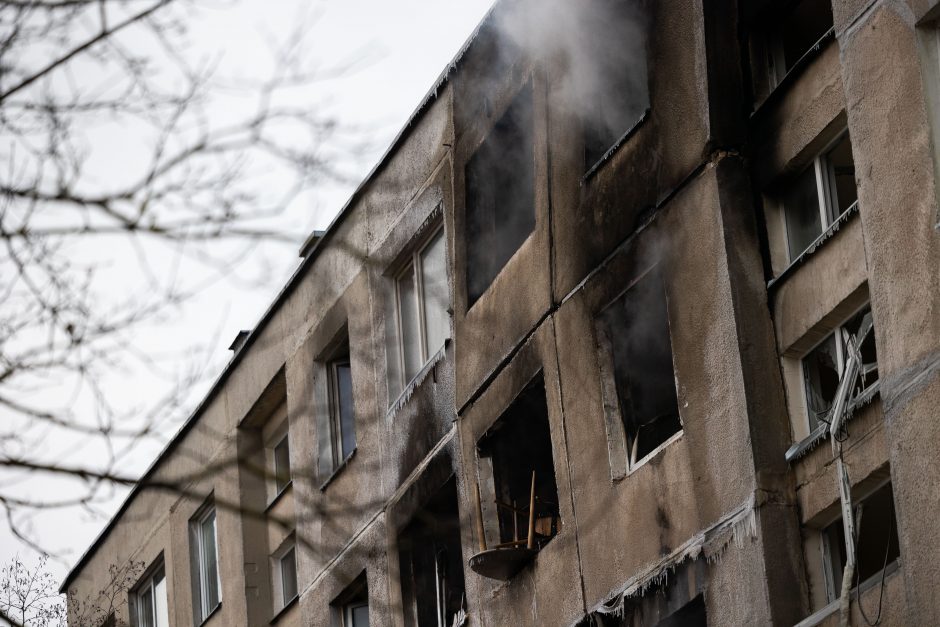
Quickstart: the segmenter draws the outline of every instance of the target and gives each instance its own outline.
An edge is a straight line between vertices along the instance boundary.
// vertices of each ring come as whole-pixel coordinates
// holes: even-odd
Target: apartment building
[[[214,386],[63,583],[62,590],[90,600],[109,584],[109,566],[135,561],[146,565],[111,621],[141,626],[558,626],[940,624],[940,463],[940,219],[937,184],[940,119],[940,3],[935,0],[657,0],[503,0],[497,4],[330,227],[306,241],[299,268],[252,331],[233,343],[234,355]]]

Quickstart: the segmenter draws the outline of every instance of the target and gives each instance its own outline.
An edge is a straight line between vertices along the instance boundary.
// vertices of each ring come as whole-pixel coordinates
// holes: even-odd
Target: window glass
[[[369,627],[369,609],[367,604],[363,604],[348,607],[347,616],[348,618],[346,627]]]
[[[154,612],[153,599],[153,589],[149,584],[139,596],[138,617],[140,627],[154,627],[153,616]]]
[[[827,419],[827,415],[834,400],[838,389],[841,371],[836,343],[836,337],[833,333],[822,343],[810,352],[803,360],[803,372],[805,383],[805,391],[808,408],[809,428],[811,432],[823,421]]]
[[[447,312],[449,305],[449,291],[446,270],[446,248],[443,228],[426,247],[421,255],[424,300],[423,304],[426,329],[427,354],[425,360],[433,356],[444,344],[449,334],[449,321]]]
[[[275,480],[276,486],[276,490],[279,494],[291,480],[289,454],[289,442],[288,437],[284,437],[274,448]]]
[[[162,566],[154,578],[154,600],[155,622],[156,627],[169,627],[169,618],[166,581]]]
[[[349,361],[335,363],[336,393],[337,407],[341,439],[341,451],[343,459],[349,456],[356,447],[356,440],[351,371]]]
[[[206,583],[206,589],[207,613],[213,609],[219,602],[219,590],[216,533],[216,519],[214,511],[201,523],[204,553],[204,575]]]
[[[291,547],[280,560],[280,565],[282,588],[282,604],[285,605],[293,599],[298,593],[297,586],[295,549]]]
[[[826,156],[830,179],[834,194],[833,210],[830,214],[830,222],[834,220],[851,206],[857,199],[857,188],[855,178],[855,169],[851,143],[848,133],[846,133]]]
[[[815,168],[810,166],[792,182],[783,199],[785,210],[789,253],[791,261],[795,259],[811,244],[818,238],[823,229],[820,212],[819,197]]]
[[[407,271],[398,281],[398,296],[399,314],[401,329],[401,346],[405,380],[410,380],[420,369],[422,365],[421,346],[417,293],[415,282],[414,268],[410,265]]]

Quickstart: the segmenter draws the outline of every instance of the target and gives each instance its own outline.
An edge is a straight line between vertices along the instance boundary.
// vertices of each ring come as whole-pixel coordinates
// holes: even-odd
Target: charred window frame
[[[331,627],[369,627],[369,599],[366,573],[364,572],[340,594],[331,602]]]
[[[534,127],[533,86],[530,79],[515,97],[465,166],[465,215],[467,304],[468,310],[489,287],[505,265],[534,230],[536,223],[535,200]]]
[[[213,500],[209,499],[189,522],[193,594],[193,609],[195,625],[200,625],[212,614],[221,603],[221,592],[218,563],[219,559],[216,513]]]
[[[653,268],[639,278],[600,312],[595,320],[612,479],[619,480],[654,455],[681,433],[682,423],[678,405],[666,292],[660,269]]]
[[[858,377],[853,385],[852,396],[860,404],[877,392],[878,374],[878,362],[874,327],[871,323],[871,305],[866,305],[836,328],[821,342],[809,351],[801,360],[801,369],[803,380],[804,403],[808,430],[811,436],[826,428],[828,424],[828,414],[839,386],[846,359],[846,336],[857,336],[861,330],[865,330],[860,349],[861,362]]]
[[[396,335],[394,345],[395,368],[390,368],[390,400],[395,399],[443,347],[450,336],[450,305],[445,231],[442,224],[437,223],[418,241],[394,276],[394,296]]]
[[[272,580],[274,592],[275,615],[288,606],[298,595],[298,588],[296,562],[296,542],[295,537],[292,533],[271,556],[272,568]]]
[[[543,376],[540,372],[523,390],[480,439],[477,444],[480,493],[487,502],[487,516],[480,507],[478,514],[486,519],[479,521],[485,530],[485,536],[499,541],[482,543],[494,548],[526,547],[528,539],[528,530],[532,529],[533,549],[540,550],[552,540],[562,527],[549,416]]]
[[[585,25],[586,30],[619,34],[617,45],[612,47],[607,37],[598,37],[583,43],[595,65],[587,69],[591,79],[578,81],[583,90],[578,99],[586,108],[580,112],[583,129],[585,179],[591,177],[639,126],[646,118],[650,109],[649,76],[647,43],[649,23],[647,0],[602,0],[595,11],[589,12],[593,19],[603,23]]]
[[[868,586],[886,576],[901,559],[892,486],[889,481],[859,501],[854,511],[856,531],[855,535],[856,559],[855,575],[851,588],[857,590]],[[845,534],[843,521],[841,516],[818,532],[820,542],[822,578],[825,582],[827,603],[837,602],[840,595],[846,561]]]
[[[398,540],[400,573],[405,627],[449,627],[455,623],[454,618],[464,607],[464,577],[456,480],[453,476],[415,516],[412,521],[401,533]]]
[[[169,627],[169,615],[164,561],[161,556],[147,571],[145,575],[132,592],[130,609],[131,613],[131,624],[135,627]]]
[[[752,62],[756,63],[755,70],[764,76],[755,77],[755,84],[765,84],[764,96],[774,91],[795,75],[815,57],[828,41],[834,39],[833,17],[831,3],[827,0],[791,0],[781,3],[776,3],[760,17],[752,44],[755,48],[756,58]],[[759,99],[762,94],[755,94]]]

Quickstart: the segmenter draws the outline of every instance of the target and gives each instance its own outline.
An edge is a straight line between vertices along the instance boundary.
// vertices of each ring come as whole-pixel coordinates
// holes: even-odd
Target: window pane
[[[446,250],[444,232],[442,229],[430,244],[425,248],[421,255],[422,272],[424,299],[424,313],[426,325],[427,353],[427,358],[431,357],[443,346],[446,339],[449,335],[449,321],[447,311],[449,307],[449,293],[446,269]]]
[[[835,205],[829,219],[833,220],[850,207],[857,199],[857,190],[855,178],[855,170],[851,142],[847,132],[829,152],[826,157],[833,189]]]
[[[154,587],[155,621],[156,627],[169,627],[168,608],[166,582],[162,568],[154,578]]]
[[[275,446],[274,452],[275,474],[276,489],[279,493],[287,484],[291,480],[289,455],[289,442],[286,436],[282,441]]]
[[[146,589],[140,593],[138,608],[138,619],[140,627],[154,627],[153,616],[154,611],[153,604],[153,589],[148,585]]]
[[[834,333],[803,359],[803,371],[810,431],[815,429],[821,421],[827,419],[828,412],[837,392],[840,376],[837,355],[836,338]]]
[[[350,364],[346,362],[335,363],[334,371],[336,390],[336,398],[339,423],[340,423],[342,455],[344,459],[356,448],[356,439],[354,417],[353,396]]]
[[[284,606],[293,599],[297,594],[296,562],[295,549],[291,548],[281,559],[280,564],[282,588],[282,602]]]
[[[348,618],[350,624],[346,627],[368,627],[369,623],[369,610],[368,605],[360,605],[356,606],[352,606],[348,608]]]
[[[212,611],[218,604],[220,599],[219,590],[216,535],[216,519],[214,510],[207,519],[202,522],[202,532],[204,552],[203,572],[206,584],[206,607],[207,613]]]
[[[795,259],[821,234],[822,230],[815,167],[809,167],[793,181],[790,188],[785,194],[783,199],[785,211],[789,250],[791,261]]]
[[[409,267],[408,271],[398,281],[398,298],[400,322],[401,347],[405,382],[410,381],[421,367],[423,363],[421,351],[417,294],[413,267]]]

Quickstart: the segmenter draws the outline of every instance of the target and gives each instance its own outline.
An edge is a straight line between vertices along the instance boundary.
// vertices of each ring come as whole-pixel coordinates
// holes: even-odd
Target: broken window
[[[368,587],[365,573],[363,573],[335,599],[332,604],[333,627],[369,627],[369,619]]]
[[[571,72],[579,74],[568,79],[576,83],[579,106],[586,108],[581,112],[584,128],[585,167],[591,169],[636,126],[649,107],[649,96],[646,39],[646,19],[639,0],[605,0],[589,11],[581,12],[586,20],[597,20],[596,24],[583,24],[584,32],[602,32],[616,37],[617,46],[610,45],[610,37],[596,37],[583,42],[583,55],[591,60],[591,68],[571,68]]]
[[[824,0],[804,0],[797,2],[789,2],[789,7],[782,15],[778,14],[772,18],[773,25],[767,34],[767,66],[772,85],[778,85],[790,70],[833,28],[833,19],[831,3]]]
[[[399,536],[400,573],[406,627],[449,627],[454,624],[454,617],[464,609],[464,579],[456,482],[452,477],[426,506],[417,513],[413,521]]]
[[[871,322],[871,308],[866,306],[832,333],[802,359],[802,364],[809,430],[811,434],[822,424],[828,424],[830,420],[829,413],[838,390],[841,377],[847,358],[846,353],[848,345],[846,335],[857,337],[861,334],[859,347],[860,363],[859,373],[850,392],[850,399],[862,398],[878,380],[877,357],[874,332]]]
[[[543,378],[539,377],[531,382],[478,442],[480,491],[486,495],[488,519],[484,522],[482,506],[479,499],[477,505],[478,524],[487,530],[480,539],[481,554],[487,552],[486,534],[497,541],[490,549],[526,549],[532,552],[540,550],[558,533],[561,523],[548,412]],[[508,579],[532,556],[522,550],[515,558],[511,552],[496,556],[493,562],[487,561],[486,566],[495,565],[498,575],[481,571],[471,560],[471,566],[485,576]]]
[[[605,404],[615,412],[621,423],[620,429],[611,429],[611,437],[623,437],[628,468],[635,466],[682,429],[678,406],[665,292],[661,275],[654,269],[610,304],[598,317],[597,329],[605,380]]]
[[[389,369],[395,375],[390,382],[390,397],[395,398],[424,366],[443,346],[450,333],[448,309],[450,304],[446,267],[447,262],[444,229],[440,227],[414,250],[405,266],[398,274],[395,281],[396,320],[398,333],[397,342],[397,368]]]
[[[134,627],[169,627],[169,619],[165,570],[161,559],[159,563],[155,568],[151,568],[149,573],[137,587],[132,596],[132,616]]]
[[[855,180],[855,171],[850,138],[847,131],[825,152],[816,158],[811,165],[793,180],[782,195],[782,202],[785,218],[789,256],[791,262],[812,245],[822,233],[857,201],[857,190]]]
[[[275,494],[280,494],[287,486],[291,480],[289,444],[289,435],[285,433],[282,439],[274,446],[273,451]]]
[[[535,228],[533,125],[533,89],[530,81],[521,90],[466,165],[465,172],[466,198],[466,274],[469,307],[485,292],[500,271]]]
[[[868,580],[881,575],[885,569],[899,558],[900,554],[894,505],[892,486],[888,483],[860,502],[855,509],[856,563],[853,589]],[[845,536],[843,521],[841,517],[822,530],[825,574],[828,601],[835,601],[840,594],[845,566],[847,562]]]

